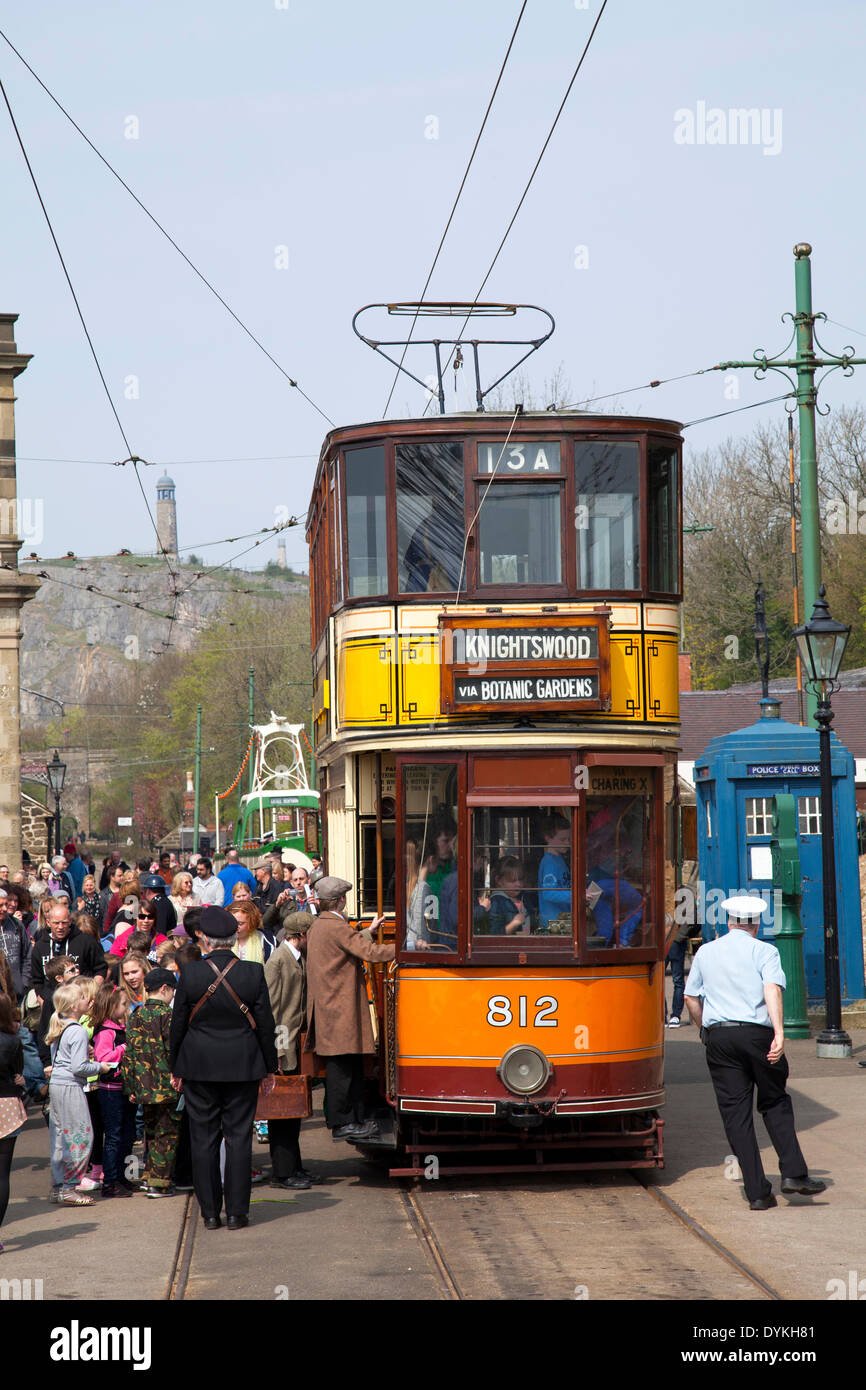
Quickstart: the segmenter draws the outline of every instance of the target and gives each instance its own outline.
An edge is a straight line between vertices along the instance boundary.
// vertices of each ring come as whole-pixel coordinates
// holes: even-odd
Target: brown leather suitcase
[[[308,1118],[311,1114],[311,1087],[309,1077],[301,1075],[277,1075],[274,1090],[267,1096],[263,1096],[260,1088],[255,1119],[258,1121],[295,1118]]]

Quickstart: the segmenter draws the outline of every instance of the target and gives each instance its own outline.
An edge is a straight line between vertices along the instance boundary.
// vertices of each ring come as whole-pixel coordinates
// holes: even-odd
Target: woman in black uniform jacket
[[[219,1227],[224,1192],[228,1229],[238,1229],[247,1225],[251,1190],[252,1130],[260,1081],[266,1079],[265,1092],[272,1090],[278,1065],[274,1022],[262,965],[239,960],[233,953],[238,922],[227,910],[213,905],[203,907],[196,935],[206,959],[182,967],[174,1002],[170,1038],[170,1066],[173,1079],[182,1079],[189,1122],[194,1188],[208,1230]],[[219,1154],[221,1138],[226,1142],[225,1183],[220,1181]]]
[[[22,1100],[23,1074],[23,1052],[18,1036],[18,1013],[14,999],[0,990],[0,1226],[4,1220],[9,1200],[12,1158],[17,1137],[26,1117]]]

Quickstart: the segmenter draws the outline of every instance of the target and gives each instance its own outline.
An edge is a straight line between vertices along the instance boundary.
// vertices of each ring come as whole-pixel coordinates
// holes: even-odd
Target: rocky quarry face
[[[129,556],[20,563],[22,571],[46,575],[36,596],[22,608],[21,686],[61,700],[83,700],[90,686],[133,660],[150,662],[164,650],[166,640],[179,650],[190,650],[200,630],[225,611],[235,596],[251,602],[307,593],[306,581],[232,569],[216,572],[174,562],[181,591],[173,623],[168,623],[176,601],[171,597],[171,578],[164,562],[155,558]],[[46,718],[46,703],[22,692],[21,701],[22,726],[31,726]]]

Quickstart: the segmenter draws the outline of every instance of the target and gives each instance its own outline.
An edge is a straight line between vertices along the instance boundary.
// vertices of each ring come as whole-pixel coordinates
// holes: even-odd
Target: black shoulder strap
[[[223,984],[246,1018],[252,1029],[256,1031],[257,1025],[247,1005],[242,1001],[226,979],[229,972],[238,962],[238,957],[233,957],[221,972],[213,961],[207,958],[207,963],[215,973],[216,977],[190,1012],[190,1024],[205,1003],[213,996],[220,984]]]

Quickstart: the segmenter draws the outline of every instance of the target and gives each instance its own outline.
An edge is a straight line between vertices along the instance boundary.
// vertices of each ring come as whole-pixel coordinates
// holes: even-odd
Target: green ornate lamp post
[[[849,1057],[852,1052],[851,1038],[841,1027],[841,993],[837,917],[837,899],[833,793],[831,767],[830,729],[833,718],[830,695],[840,688],[838,675],[851,630],[831,617],[822,584],[810,620],[794,631],[808,684],[819,697],[815,717],[819,730],[821,822],[825,965],[826,1023],[817,1040],[817,1056],[822,1057]]]
[[[784,350],[775,357],[768,357],[763,349],[755,350],[752,361],[732,361],[720,363],[718,369],[752,368],[757,379],[762,380],[770,370],[781,373],[792,387],[791,395],[797,404],[799,429],[801,534],[804,612],[808,612],[818,599],[821,571],[815,414],[819,387],[827,375],[840,368],[845,376],[853,375],[853,366],[866,364],[866,358],[854,357],[854,349],[848,347],[839,355],[828,352],[817,339],[813,328],[817,320],[827,321],[826,313],[813,313],[811,282],[811,244],[799,243],[794,247],[795,267],[795,313],[782,315],[783,321],[790,320],[794,329]],[[816,718],[816,695],[810,692],[808,704],[810,718]],[[793,357],[784,355],[796,340],[796,351]],[[815,356],[816,343],[822,355]],[[824,372],[816,382],[817,371]]]

